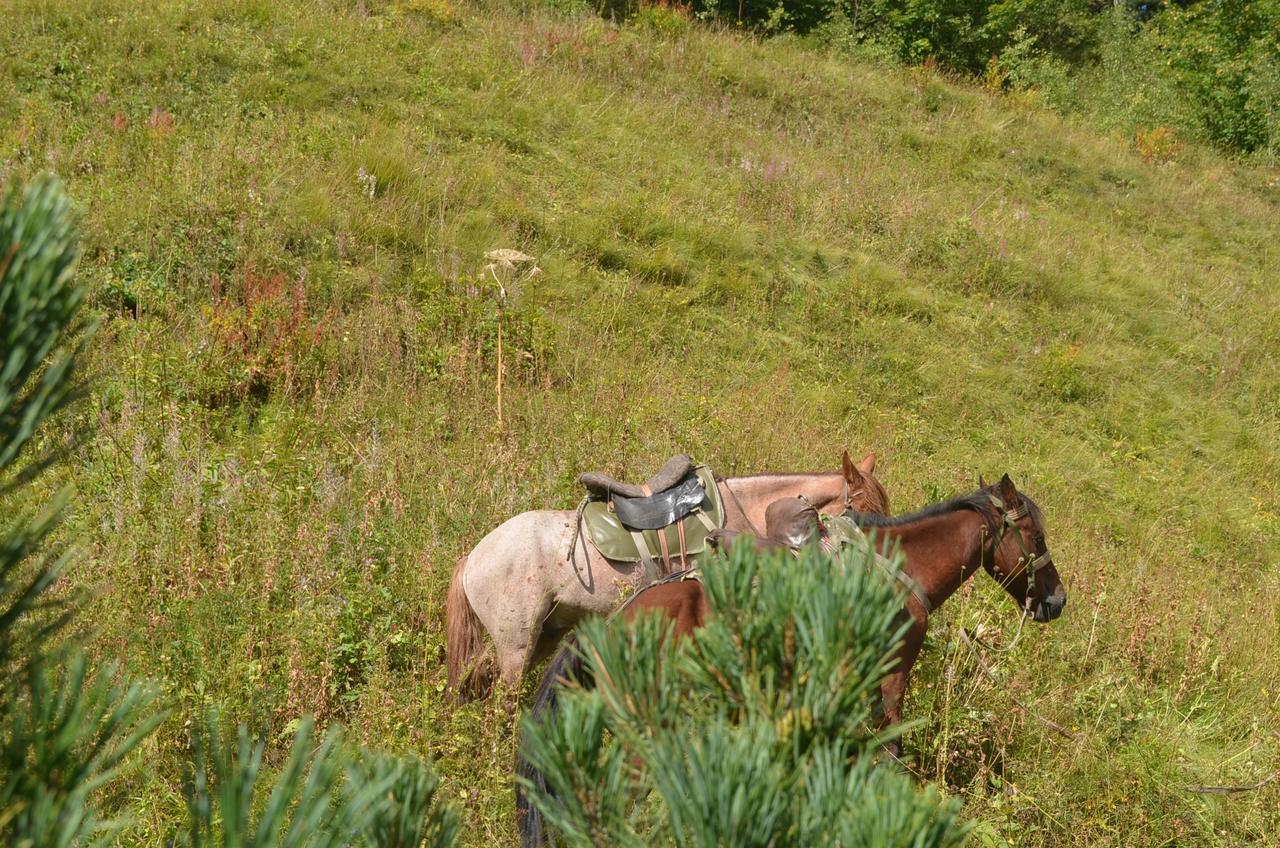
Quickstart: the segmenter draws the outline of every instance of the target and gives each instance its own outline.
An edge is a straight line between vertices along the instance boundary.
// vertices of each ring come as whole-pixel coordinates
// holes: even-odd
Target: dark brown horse
[[[981,485],[975,493],[894,518],[864,513],[847,513],[858,526],[875,534],[882,552],[887,555],[899,545],[904,559],[902,570],[913,590],[906,597],[905,613],[911,621],[899,651],[897,666],[881,685],[884,726],[898,722],[909,676],[924,641],[928,619],[980,566],[999,582],[1024,611],[1037,622],[1049,622],[1061,614],[1066,602],[1065,590],[1046,547],[1042,512],[1032,499],[1017,491],[1007,474],[994,486]],[[648,610],[673,618],[676,636],[684,636],[706,623],[711,612],[699,580],[683,579],[657,584],[634,595],[618,615],[626,621]],[[893,753],[901,753],[899,742],[889,745]]]
[[[860,528],[874,532],[882,553],[887,555],[899,547],[904,558],[902,571],[911,587],[903,613],[911,618],[893,671],[882,684],[883,727],[899,721],[908,678],[923,643],[929,614],[939,608],[980,566],[999,582],[1026,615],[1041,623],[1058,618],[1066,605],[1066,593],[1047,549],[1042,513],[1033,500],[1017,491],[1007,474],[994,487],[982,483],[975,493],[893,518],[862,513],[847,513]],[[635,594],[617,614],[625,620],[649,610],[674,619],[676,636],[684,636],[705,624],[711,613],[700,582],[685,575],[677,575]],[[561,681],[569,677],[583,678],[582,662],[572,642],[562,647],[547,669],[532,711],[534,716],[556,708],[556,695]],[[542,823],[518,788],[517,806],[524,846],[543,845]],[[523,758],[518,758],[517,772],[534,781],[540,777]],[[901,755],[901,744],[895,741],[888,746],[895,755]]]
[[[1042,513],[1034,500],[1017,491],[1007,474],[994,487],[981,483],[976,493],[926,508],[918,512],[888,519],[866,514],[854,516],[859,527],[874,532],[884,554],[899,545],[904,558],[903,572],[919,589],[907,595],[906,611],[912,620],[899,652],[899,663],[882,684],[885,726],[899,721],[909,675],[923,645],[929,617],[980,567],[993,577],[1019,605],[1023,614],[1042,624],[1060,617],[1066,603],[1065,589],[1048,552]],[[895,741],[889,748],[896,754],[901,754],[901,744]]]

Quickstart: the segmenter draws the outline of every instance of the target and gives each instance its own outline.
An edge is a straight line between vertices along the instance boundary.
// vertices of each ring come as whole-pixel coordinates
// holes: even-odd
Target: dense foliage
[[[522,777],[522,786],[563,843],[572,846],[738,846],[809,845],[938,848],[960,844],[966,829],[957,823],[955,801],[943,802],[933,790],[918,792],[913,779],[894,765],[874,763],[881,740],[875,730],[880,681],[890,665],[900,626],[901,599],[898,584],[886,577],[869,553],[848,551],[838,560],[812,546],[795,559],[788,553],[759,554],[749,545],[736,545],[726,557],[706,564],[704,587],[716,618],[675,649],[668,622],[656,616],[643,617],[633,626],[589,621],[576,636],[585,668],[559,690],[556,711],[526,719],[522,752],[545,774],[545,781]]]
[[[909,63],[933,62],[951,71],[980,78],[990,87],[1038,90],[1054,105],[1133,132],[1159,131],[1163,120],[1179,133],[1244,153],[1262,150],[1273,155],[1280,146],[1280,0],[1195,0],[1188,2],[1069,0],[746,0],[693,0],[689,8],[701,17],[735,21],[769,32],[811,33],[852,51],[877,53]],[[649,4],[626,0],[622,6],[604,6],[610,14],[626,13]],[[665,12],[645,12],[650,18],[663,19]]]

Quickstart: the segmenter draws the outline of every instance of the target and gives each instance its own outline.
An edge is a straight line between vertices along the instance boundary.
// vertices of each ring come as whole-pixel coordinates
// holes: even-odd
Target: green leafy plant
[[[9,844],[56,847],[108,843],[124,822],[102,821],[94,812],[92,795],[117,776],[128,754],[155,729],[164,715],[152,709],[153,693],[141,684],[116,683],[111,669],[90,674],[85,657],[75,653],[65,664],[33,662],[28,665],[20,692],[0,705],[0,820]]]
[[[6,192],[0,212],[0,338],[4,344],[0,365],[0,497],[16,503],[16,516],[0,544],[0,741],[0,839],[12,846],[64,846],[106,844],[121,824],[102,819],[95,810],[94,795],[117,774],[129,753],[158,725],[161,716],[150,708],[154,697],[142,686],[117,683],[112,668],[90,674],[86,657],[51,640],[69,617],[70,604],[48,593],[69,557],[63,550],[41,550],[66,501],[64,493],[42,508],[21,502],[22,489],[60,455],[55,449],[25,460],[22,456],[44,423],[74,397],[75,320],[83,295],[73,276],[78,254],[76,230],[69,200],[56,180],[42,177],[22,192],[15,185]]]
[[[193,768],[186,790],[192,848],[323,848],[354,845],[387,848],[443,848],[454,843],[458,830],[458,816],[451,808],[434,803],[439,780],[422,760],[379,754],[353,756],[342,749],[340,730],[331,730],[317,742],[311,718],[299,722],[286,761],[273,782],[264,804],[256,798],[264,776],[265,739],[254,740],[242,724],[232,740],[224,737],[216,710],[207,716],[204,731],[193,734]]]
[[[350,797],[358,799],[364,812],[359,830],[366,844],[383,848],[444,848],[455,843],[460,829],[460,818],[452,807],[434,802],[440,785],[438,776],[420,759],[395,757],[385,754],[370,754],[348,769],[348,782]]]
[[[59,495],[43,509],[14,497],[20,485],[31,482],[57,458],[58,452],[50,449],[20,465],[19,459],[42,423],[68,403],[77,391],[71,374],[76,352],[72,337],[74,322],[83,296],[73,277],[78,250],[70,203],[55,180],[43,178],[22,192],[14,185],[5,193],[0,211],[0,492],[13,506],[9,513],[14,516],[0,542],[0,673],[0,692],[8,692],[15,673],[13,663],[34,652],[65,620],[64,614],[46,614],[64,605],[45,594],[66,560],[55,550],[36,557],[40,545],[56,525],[66,496]]]

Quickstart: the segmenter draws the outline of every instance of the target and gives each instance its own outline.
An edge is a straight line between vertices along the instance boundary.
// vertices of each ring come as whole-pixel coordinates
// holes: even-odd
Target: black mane
[[[896,527],[906,525],[925,519],[949,514],[963,510],[972,510],[980,515],[993,531],[995,518],[989,496],[997,493],[994,486],[988,486],[969,494],[927,506],[920,510],[896,516],[887,517],[869,513],[847,512],[859,527]],[[1025,502],[1036,521],[1040,524],[1040,509],[1027,495],[1020,492],[1019,496]]]

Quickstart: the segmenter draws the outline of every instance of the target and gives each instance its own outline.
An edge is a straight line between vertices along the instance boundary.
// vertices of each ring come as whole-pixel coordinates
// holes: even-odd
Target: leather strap
[[[752,533],[758,538],[763,538],[765,537],[754,524],[750,517],[742,506],[736,494],[728,484],[727,478],[720,478],[719,482],[724,482],[724,490],[727,491]]]
[[[931,614],[933,609],[926,592],[918,582],[901,570],[897,570],[895,573],[899,581],[908,589],[910,593],[921,605],[927,617]]]
[[[656,532],[661,552],[662,562],[662,568],[661,572],[663,576],[671,572],[672,566],[668,544],[665,535],[665,528],[658,528]],[[648,484],[642,484],[641,488],[644,497],[651,497],[653,493]]]
[[[689,567],[685,532],[683,519],[676,524],[680,550],[680,569],[684,570]]]
[[[665,536],[665,528],[655,531],[657,536],[661,553],[662,566],[661,571],[664,576],[672,572],[672,561],[669,546]]]
[[[645,570],[646,576],[649,582],[656,580],[658,576],[654,561],[652,555],[644,538],[643,532],[632,530],[631,534]]]
[[[700,522],[709,533],[712,533],[719,529],[709,515],[702,508],[697,508],[692,513]]]

